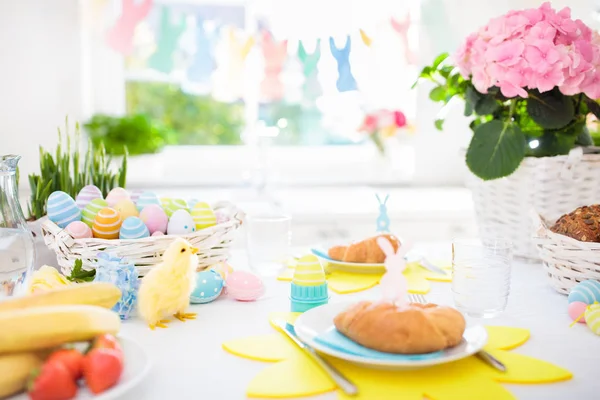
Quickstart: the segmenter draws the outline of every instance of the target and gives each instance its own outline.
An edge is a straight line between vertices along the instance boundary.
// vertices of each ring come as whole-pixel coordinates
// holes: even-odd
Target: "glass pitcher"
[[[21,294],[25,294],[28,277],[32,274],[35,260],[35,250],[33,236],[27,225],[18,197],[16,174],[17,164],[21,157],[14,155],[0,156],[0,298]]]

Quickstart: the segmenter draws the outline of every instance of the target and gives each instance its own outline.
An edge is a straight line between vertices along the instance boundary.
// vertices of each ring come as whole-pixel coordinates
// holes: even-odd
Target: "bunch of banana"
[[[117,313],[110,310],[120,299],[122,292],[113,284],[97,282],[71,286],[39,294],[10,299],[0,303],[0,367],[0,399],[23,390],[30,372],[41,365],[48,350],[66,343],[86,341],[104,333],[117,334],[120,328],[120,319]]]

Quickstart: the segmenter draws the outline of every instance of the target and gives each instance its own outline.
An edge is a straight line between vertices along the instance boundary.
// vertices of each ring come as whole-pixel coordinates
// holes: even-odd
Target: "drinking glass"
[[[506,307],[510,290],[511,268],[513,248],[511,241],[499,238],[497,239],[455,239],[452,244],[452,290],[456,308],[472,318],[492,318],[503,312]]]
[[[290,256],[291,248],[291,216],[281,213],[261,213],[253,215],[248,215],[246,219],[247,251],[250,267],[251,270],[261,276],[276,276],[285,267],[285,263]]]

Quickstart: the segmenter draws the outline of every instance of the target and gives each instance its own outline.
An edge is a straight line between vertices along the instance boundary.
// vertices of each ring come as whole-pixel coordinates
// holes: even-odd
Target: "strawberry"
[[[91,392],[95,394],[101,393],[115,385],[118,381],[123,370],[122,354],[115,349],[103,348],[94,348],[84,357],[83,368],[83,374],[87,385]]]
[[[118,351],[122,358],[122,349],[118,340],[116,337],[110,334],[104,334],[95,338],[92,344],[91,349],[100,348],[114,349],[114,350]]]
[[[78,350],[74,349],[61,349],[53,352],[48,358],[47,362],[55,362],[62,363],[67,369],[71,374],[74,380],[78,380],[82,376],[82,372],[83,356]]]
[[[76,396],[78,388],[76,383],[66,366],[59,362],[46,362],[41,368],[33,371],[27,385],[30,400],[66,400],[74,398]]]

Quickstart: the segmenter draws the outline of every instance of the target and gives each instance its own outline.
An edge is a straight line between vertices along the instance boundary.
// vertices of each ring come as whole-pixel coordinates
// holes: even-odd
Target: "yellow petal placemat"
[[[339,294],[348,294],[363,291],[371,288],[377,285],[384,273],[365,273],[334,270],[327,272],[327,282],[330,289]],[[439,262],[434,262],[448,273],[444,274],[439,274],[428,270],[417,263],[409,263],[404,273],[408,283],[408,289],[410,293],[421,294],[425,294],[429,292],[431,287],[428,281],[451,282],[451,268],[447,263]],[[283,281],[291,281],[294,273],[294,263],[290,262],[285,270],[278,276],[278,280]]]
[[[511,400],[516,398],[499,383],[541,384],[567,380],[573,376],[570,372],[545,361],[507,351],[524,343],[529,339],[529,331],[525,329],[506,327],[488,326],[489,340],[486,350],[490,352],[507,366],[507,373],[502,373],[492,368],[475,356],[451,363],[421,369],[404,371],[390,371],[371,369],[333,358],[326,358],[358,386],[359,395],[351,398],[338,391],[338,399],[391,400],[422,400],[424,396],[432,400],[478,399],[495,400]],[[308,396],[336,390],[336,386],[314,363],[311,359],[280,332],[268,335],[248,337],[223,343],[223,349],[238,356],[272,363],[252,379],[246,391],[249,397],[270,398],[291,398]],[[275,313],[270,316],[271,321],[284,317],[292,323],[298,314],[284,313]]]

